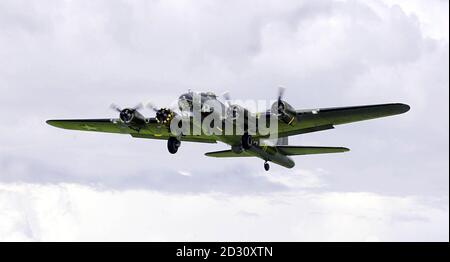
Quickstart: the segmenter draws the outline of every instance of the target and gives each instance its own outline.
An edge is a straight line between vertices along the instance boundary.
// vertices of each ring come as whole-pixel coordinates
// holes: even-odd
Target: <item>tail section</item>
[[[249,157],[256,156],[247,151],[244,151],[240,153],[235,153],[234,151],[230,150],[223,150],[221,151],[217,151],[209,152],[205,153],[206,156],[220,158],[240,157]]]
[[[330,153],[338,153],[345,152],[349,151],[349,149],[344,147],[326,147],[304,146],[276,146],[277,150],[281,153],[288,156],[299,155],[323,154]]]
[[[261,147],[264,151],[269,152],[277,152],[282,154],[286,156],[320,154],[346,152],[350,149],[343,147],[326,147],[304,146],[268,146],[266,147]],[[222,151],[217,151],[205,153],[206,156],[213,157],[221,158],[234,157],[248,157],[257,156],[253,152],[249,151],[245,151],[240,153],[236,153],[231,150],[224,150]]]

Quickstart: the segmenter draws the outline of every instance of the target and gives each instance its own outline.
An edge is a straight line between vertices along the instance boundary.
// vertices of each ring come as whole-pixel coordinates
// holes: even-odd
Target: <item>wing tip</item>
[[[405,113],[409,111],[410,111],[411,107],[407,104],[402,103],[398,103],[394,105],[398,106],[400,114]]]
[[[56,127],[58,127],[57,124],[58,121],[56,120],[46,120],[46,124]]]
[[[64,129],[71,129],[69,128],[65,125],[65,120],[47,120],[46,123],[47,124],[54,127]]]
[[[349,148],[345,147],[336,147],[332,148],[336,151],[333,153],[342,153],[351,151]]]

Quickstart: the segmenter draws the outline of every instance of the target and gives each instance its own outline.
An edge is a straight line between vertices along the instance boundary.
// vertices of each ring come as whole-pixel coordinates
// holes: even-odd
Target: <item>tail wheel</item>
[[[174,137],[170,137],[168,140],[167,146],[168,150],[171,154],[173,154],[177,153],[179,146],[180,148],[181,142],[179,140]]]
[[[270,167],[269,163],[266,161],[264,164],[264,169],[267,171],[269,171]]]
[[[244,149],[250,149],[250,146],[251,148],[253,142],[252,137],[252,136],[247,133],[245,133],[242,137],[242,145]]]

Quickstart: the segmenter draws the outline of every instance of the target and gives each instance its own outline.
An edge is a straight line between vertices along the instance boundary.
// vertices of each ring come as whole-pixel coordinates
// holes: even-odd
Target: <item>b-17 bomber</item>
[[[229,149],[204,153],[209,157],[224,158],[247,157],[258,157],[264,161],[264,169],[268,171],[270,162],[289,168],[295,167],[295,163],[291,156],[302,155],[347,152],[349,148],[341,147],[303,146],[288,145],[288,137],[308,133],[332,129],[339,125],[400,114],[408,112],[410,108],[407,104],[397,103],[342,107],[309,109],[295,109],[283,99],[284,88],[280,88],[277,99],[273,101],[270,109],[258,112],[253,112],[245,107],[236,103],[232,103],[228,93],[225,93],[221,99],[212,92],[199,92],[189,91],[178,98],[175,108],[159,108],[150,103],[145,106],[155,112],[155,117],[146,118],[140,111],[144,108],[143,104],[130,108],[121,108],[115,105],[110,106],[119,113],[119,118],[48,120],[47,124],[60,128],[74,130],[123,134],[128,134],[135,138],[141,138],[163,140],[167,141],[167,149],[172,154],[176,154],[182,142],[214,143],[221,142],[229,145]]]

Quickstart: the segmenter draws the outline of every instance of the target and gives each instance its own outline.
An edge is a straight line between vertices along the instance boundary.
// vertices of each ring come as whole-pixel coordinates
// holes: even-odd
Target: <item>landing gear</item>
[[[247,150],[251,147],[253,143],[252,136],[247,133],[245,133],[242,137],[242,147]]]
[[[264,164],[264,169],[267,171],[269,171],[270,167],[269,163],[266,161]]]
[[[167,146],[168,150],[171,154],[175,154],[178,150],[178,147],[179,149],[181,143],[178,139],[174,137],[170,137],[168,140]]]

